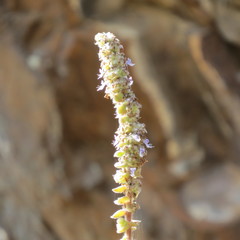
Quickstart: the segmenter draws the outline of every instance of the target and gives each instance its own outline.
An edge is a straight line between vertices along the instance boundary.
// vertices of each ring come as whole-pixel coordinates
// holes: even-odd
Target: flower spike
[[[124,233],[122,240],[133,240],[133,230],[134,232],[141,221],[133,220],[133,214],[139,207],[135,201],[141,190],[141,167],[146,161],[147,148],[151,148],[153,147],[146,136],[145,124],[139,122],[141,105],[137,102],[137,98],[131,88],[133,81],[127,68],[135,65],[130,58],[126,58],[123,52],[123,47],[114,34],[108,32],[106,33],[98,33],[95,37],[95,43],[99,48],[100,72],[99,70],[98,78],[101,82],[97,90],[101,90],[105,89],[105,97],[111,99],[116,110],[116,117],[119,123],[119,127],[116,132],[113,144],[116,149],[114,156],[119,160],[113,165],[118,169],[113,177],[116,183],[121,185],[113,189],[113,192],[125,195],[114,201],[115,204],[123,206],[122,208],[113,214],[111,217],[117,220],[117,233]]]

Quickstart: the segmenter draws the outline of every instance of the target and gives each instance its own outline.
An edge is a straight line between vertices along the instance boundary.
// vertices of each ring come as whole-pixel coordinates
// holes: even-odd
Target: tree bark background
[[[111,190],[114,186],[112,178],[114,171],[113,147],[111,143],[117,125],[110,102],[103,98],[103,94],[96,91],[98,70],[97,49],[94,45],[94,36],[97,32],[110,31],[117,35],[124,45],[126,54],[136,65],[131,69],[134,81],[134,90],[143,106],[142,119],[146,124],[150,138],[155,147],[149,154],[149,161],[144,168],[143,190],[140,197],[141,210],[138,217],[144,221],[136,235],[138,240],[239,240],[240,194],[240,98],[240,4],[238,0],[84,0],[1,0],[0,5],[0,240],[90,240],[117,239],[114,222],[109,217],[116,209],[112,202],[115,197]]]

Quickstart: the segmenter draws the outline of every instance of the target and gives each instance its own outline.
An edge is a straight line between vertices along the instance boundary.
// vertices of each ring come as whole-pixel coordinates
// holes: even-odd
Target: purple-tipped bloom
[[[133,81],[132,77],[130,77],[128,78],[129,82],[130,87],[133,83]]]
[[[140,157],[144,157],[146,155],[146,151],[145,147],[141,146],[140,145],[139,151],[139,155]]]
[[[134,66],[135,65],[130,58],[128,58],[127,57],[126,64],[130,66]]]
[[[154,146],[150,143],[149,139],[144,139],[143,141],[146,147],[149,148],[153,148]]]
[[[141,140],[141,137],[140,136],[136,134],[132,134],[132,138],[138,142],[142,141]]]
[[[130,176],[132,177],[136,176],[135,175],[136,168],[130,168]]]

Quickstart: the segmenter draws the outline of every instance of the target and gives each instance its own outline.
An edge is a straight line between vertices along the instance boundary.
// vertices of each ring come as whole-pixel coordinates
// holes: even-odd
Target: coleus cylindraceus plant
[[[132,66],[134,65],[131,60],[126,58],[123,52],[123,47],[114,34],[108,32],[106,33],[98,33],[95,37],[95,43],[99,48],[98,56],[101,63],[98,77],[101,81],[101,83],[97,90],[101,90],[105,89],[105,97],[111,99],[116,110],[116,117],[119,123],[119,126],[115,134],[113,144],[116,149],[114,156],[118,158],[118,161],[113,165],[117,168],[116,173],[113,177],[116,183],[121,185],[111,190],[115,193],[124,194],[113,202],[116,204],[123,207],[110,217],[116,219],[117,233],[123,233],[121,240],[133,240],[133,230],[134,232],[141,221],[133,219],[133,214],[139,207],[136,200],[141,190],[141,170],[142,166],[146,161],[147,148],[153,148],[146,136],[145,124],[139,122],[140,116],[140,110],[141,106],[131,88],[133,81],[128,70],[128,66]]]

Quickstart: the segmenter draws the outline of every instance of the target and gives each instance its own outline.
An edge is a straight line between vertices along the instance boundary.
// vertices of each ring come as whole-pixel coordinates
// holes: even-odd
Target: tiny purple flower
[[[132,61],[129,57],[126,61],[126,65],[133,66],[136,64],[132,63]]]
[[[148,148],[153,148],[154,146],[150,143],[149,139],[144,139],[143,142],[146,146]]]
[[[141,146],[139,149],[139,155],[140,157],[144,157],[146,154],[146,152],[145,147]]]
[[[136,134],[132,134],[132,138],[138,142],[142,141],[141,140],[141,137],[140,136]]]
[[[130,168],[130,176],[132,177],[136,176],[135,175],[136,168]]]
[[[129,82],[130,87],[133,83],[133,81],[132,77],[130,77],[128,78]]]

